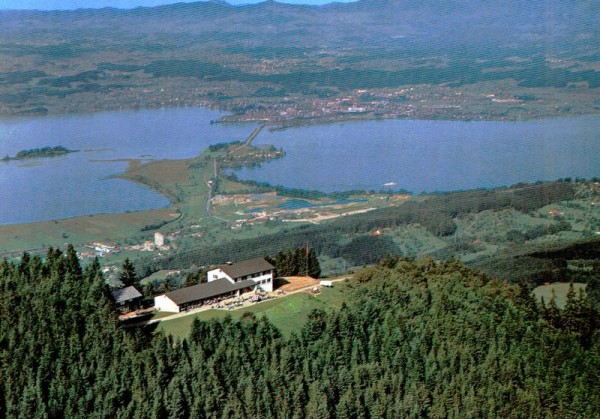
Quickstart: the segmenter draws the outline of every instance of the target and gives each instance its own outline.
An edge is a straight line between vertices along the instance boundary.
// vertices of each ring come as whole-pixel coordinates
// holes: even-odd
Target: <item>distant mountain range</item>
[[[109,8],[68,11],[0,11],[0,34],[4,37],[25,32],[30,36],[37,33],[60,30],[68,35],[128,37],[137,36],[141,40],[152,40],[161,37],[177,41],[183,38],[196,41],[225,42],[247,46],[288,46],[318,48],[351,47],[427,48],[474,47],[506,50],[528,48],[541,52],[562,53],[595,54],[600,40],[600,3],[596,1],[574,0],[513,0],[490,2],[475,0],[362,0],[352,3],[332,3],[321,6],[293,5],[270,1],[244,6],[234,6],[222,1],[183,3],[166,6],[122,10]]]
[[[600,109],[600,18],[600,2],[583,0],[512,0],[489,2],[478,0],[361,0],[351,3],[332,3],[321,6],[293,5],[270,1],[237,7],[221,1],[196,2],[123,10],[111,8],[67,11],[0,11],[0,114],[64,113],[127,108],[175,106],[209,106],[233,112],[238,119],[266,120],[327,118],[329,113],[359,109],[370,117],[485,118],[515,119],[555,115],[595,113]],[[425,89],[413,97],[398,93],[401,87],[419,86]],[[475,89],[449,90],[468,85]],[[334,98],[338,101],[333,108],[327,102]]]

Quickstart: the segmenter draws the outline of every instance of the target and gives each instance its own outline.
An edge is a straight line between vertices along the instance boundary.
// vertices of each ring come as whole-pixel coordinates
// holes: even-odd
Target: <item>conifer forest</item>
[[[593,418],[600,412],[598,309],[599,285],[592,280],[585,294],[569,293],[565,307],[559,310],[553,300],[544,306],[536,302],[524,288],[492,280],[454,260],[439,262],[389,257],[356,273],[346,284],[348,299],[340,310],[314,310],[302,328],[285,337],[267,319],[249,313],[236,322],[231,317],[205,322],[195,319],[188,339],[178,340],[152,330],[120,327],[97,261],[81,266],[72,247],[63,252],[50,248],[45,258],[24,254],[20,262],[0,262],[0,417],[5,417],[250,418],[299,418],[460,417]]]

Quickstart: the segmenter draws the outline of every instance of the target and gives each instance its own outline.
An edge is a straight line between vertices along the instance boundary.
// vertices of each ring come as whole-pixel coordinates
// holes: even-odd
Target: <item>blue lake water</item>
[[[87,214],[111,213],[167,207],[170,203],[166,198],[146,188],[131,182],[106,177],[124,172],[127,162],[94,162],[90,160],[106,160],[128,158],[184,158],[196,156],[211,144],[227,141],[242,140],[252,131],[254,125],[242,124],[225,126],[217,124],[211,125],[210,121],[218,118],[222,114],[208,109],[179,108],[152,110],[113,112],[79,115],[0,119],[0,156],[13,156],[22,149],[62,145],[68,148],[83,151],[60,157],[18,161],[0,162],[0,224],[8,224],[57,219]]]
[[[302,127],[273,132],[263,131],[254,142],[272,144],[285,150],[286,157],[258,167],[241,169],[237,174],[239,178],[267,182],[295,188],[314,189],[328,192],[358,189],[367,190],[403,189],[416,193],[506,186],[522,182],[544,181],[567,177],[589,177],[600,176],[600,115],[578,117],[514,122],[490,122],[391,120]],[[391,187],[385,183],[395,183]]]
[[[241,169],[238,173],[239,177],[292,187],[321,190],[327,192],[357,189],[385,190],[384,184],[394,182],[393,188],[413,191],[444,191],[509,185],[523,181],[552,180],[562,177],[600,177],[600,116],[579,117],[521,122],[416,121],[412,120],[374,121],[303,127],[273,132],[264,129],[255,140],[255,144],[271,144],[285,149],[287,156],[256,168]],[[0,156],[13,155],[23,149],[59,145],[83,151],[56,158],[0,163],[0,224],[6,224],[57,219],[86,214],[110,213],[166,207],[167,199],[134,183],[106,177],[123,172],[127,165],[123,162],[94,162],[90,161],[129,158],[184,158],[196,156],[211,144],[245,139],[254,129],[254,124],[221,125],[209,123],[222,114],[216,111],[194,108],[167,109],[97,113],[97,114],[0,119]]]

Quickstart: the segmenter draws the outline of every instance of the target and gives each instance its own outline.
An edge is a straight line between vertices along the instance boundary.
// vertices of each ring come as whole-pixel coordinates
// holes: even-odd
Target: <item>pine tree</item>
[[[78,257],[74,248],[70,243],[67,248],[66,257],[66,262],[67,272],[72,275],[77,279],[82,279],[82,270],[80,266]]]
[[[313,278],[317,278],[321,275],[321,270],[319,262],[316,253],[315,249],[311,248],[308,255],[307,266],[308,270],[307,271],[307,275]]]
[[[518,294],[516,297],[516,302],[526,309],[529,315],[537,315],[537,306],[535,298],[531,293],[531,288],[526,285],[528,284],[522,282],[517,285],[518,287]]]
[[[600,264],[597,264],[594,268],[590,279],[588,282],[586,289],[586,297],[589,301],[593,307],[600,311]]]
[[[328,402],[327,397],[325,393],[319,384],[316,382],[311,384],[309,388],[309,399],[306,408],[307,418],[322,419],[331,417],[329,410]]]
[[[189,287],[198,284],[198,279],[194,274],[190,273],[188,273],[185,280],[184,285],[184,287]]]
[[[178,380],[174,380],[167,386],[167,409],[169,418],[178,419],[182,419],[187,417],[186,412],[186,404],[181,390],[181,386]]]
[[[578,303],[575,292],[573,283],[570,283],[568,293],[567,293],[565,306],[561,314],[561,324],[562,328],[569,332],[573,332],[577,330],[578,318],[577,320]]]
[[[149,298],[153,297],[155,293],[156,292],[155,287],[153,282],[148,282],[146,286],[143,289],[143,291],[144,297]]]
[[[552,289],[551,298],[546,308],[544,313],[545,317],[549,324],[556,328],[559,328],[561,324],[561,315],[560,311],[557,306],[556,301],[556,297],[554,289]]]
[[[294,267],[295,275],[303,276],[307,275],[306,262],[306,249],[303,247],[301,247],[296,249],[293,253]]]
[[[336,407],[336,417],[343,418],[354,418],[358,417],[358,411],[356,407],[356,396],[351,388],[342,395]]]
[[[127,257],[122,266],[122,270],[119,276],[119,279],[122,283],[124,287],[130,286],[134,285],[137,280],[137,276],[133,265]]]
[[[289,252],[285,252],[281,251],[272,259],[268,260],[275,266],[276,270],[276,275],[280,277],[290,276],[294,275],[294,271],[293,260],[292,256]]]

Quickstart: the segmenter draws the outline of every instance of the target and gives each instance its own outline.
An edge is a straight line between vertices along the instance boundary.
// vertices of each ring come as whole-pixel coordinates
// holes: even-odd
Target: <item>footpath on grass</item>
[[[159,322],[172,320],[183,317],[214,309],[226,311],[234,311],[240,309],[258,305],[265,302],[271,301],[277,298],[284,298],[290,295],[308,291],[314,288],[321,289],[320,280],[309,278],[312,283],[306,280],[308,277],[298,278],[303,282],[302,286],[286,291],[287,284],[268,294],[268,298],[263,299],[257,302],[252,302],[249,300],[240,305],[231,305],[226,308],[215,308],[213,304],[204,305],[200,307],[183,312],[175,313],[163,317],[135,323],[128,324],[127,327],[152,325]],[[328,280],[333,283],[343,281],[350,278],[350,275]],[[240,297],[235,297],[220,302],[220,306],[226,306],[228,302],[239,300]],[[303,283],[309,283],[306,285]]]

